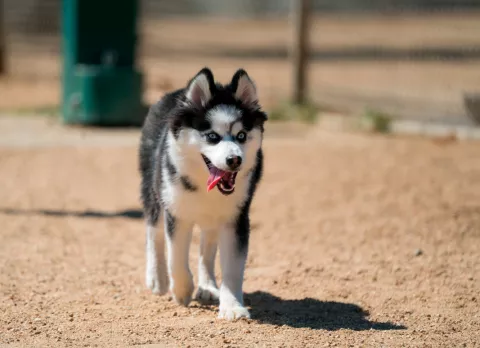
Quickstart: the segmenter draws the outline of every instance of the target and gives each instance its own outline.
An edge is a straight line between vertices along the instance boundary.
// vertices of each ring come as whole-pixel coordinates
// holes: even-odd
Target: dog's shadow
[[[56,210],[43,209],[33,210],[12,209],[8,208],[0,208],[0,213],[11,215],[42,215],[56,217],[67,217],[90,218],[115,218],[120,217],[134,219],[143,219],[143,214],[142,210],[138,209],[123,210],[116,212],[109,212],[92,210],[78,211]]]
[[[285,300],[266,292],[256,291],[258,292],[248,293],[244,296],[245,305],[251,308],[251,318],[261,323],[266,323],[276,325],[285,325],[296,328],[306,328],[328,330],[350,329],[355,330],[400,330],[407,328],[402,325],[398,325],[387,322],[376,322],[367,320],[369,313],[359,306],[354,304],[330,301],[326,302],[311,298],[306,298],[299,300]]]

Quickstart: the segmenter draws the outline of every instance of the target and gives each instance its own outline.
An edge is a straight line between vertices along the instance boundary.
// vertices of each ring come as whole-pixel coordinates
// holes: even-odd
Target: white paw
[[[232,307],[228,306],[220,306],[219,314],[218,317],[219,319],[234,320],[242,318],[250,318],[250,314],[248,310],[245,307],[238,305]]]
[[[172,285],[170,290],[175,301],[180,305],[184,306],[188,306],[191,301],[194,288],[193,280],[191,275],[184,277],[178,277],[173,280]]]
[[[168,276],[166,273],[160,274],[155,270],[147,270],[146,275],[146,285],[152,292],[153,293],[159,295],[163,295],[167,293],[168,292],[169,284]]]
[[[199,287],[196,294],[196,300],[202,303],[208,303],[215,302],[219,300],[220,293],[219,289],[212,285],[209,285],[205,286],[199,286]]]

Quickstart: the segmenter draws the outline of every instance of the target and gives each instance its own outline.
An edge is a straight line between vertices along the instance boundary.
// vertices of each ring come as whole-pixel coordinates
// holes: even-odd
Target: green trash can
[[[135,51],[137,38],[136,25],[138,6],[138,0],[123,0],[119,1],[107,0],[100,1],[88,0],[63,0],[62,10],[63,52],[64,56],[63,69],[62,113],[64,122],[68,124],[77,124],[107,126],[126,126],[141,125],[148,108],[142,103],[143,87],[143,75],[135,68]]]

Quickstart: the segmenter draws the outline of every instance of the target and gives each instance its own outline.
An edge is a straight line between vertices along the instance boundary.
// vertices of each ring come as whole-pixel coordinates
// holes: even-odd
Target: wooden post
[[[308,49],[308,40],[310,9],[310,0],[292,0],[293,2],[292,10],[293,30],[293,42],[291,54],[292,55],[293,73],[293,103],[301,104],[306,101],[307,90],[306,86],[307,82],[306,77],[309,50]]]
[[[5,17],[4,1],[0,0],[0,76],[5,74],[6,72],[6,37],[5,22],[4,15]]]

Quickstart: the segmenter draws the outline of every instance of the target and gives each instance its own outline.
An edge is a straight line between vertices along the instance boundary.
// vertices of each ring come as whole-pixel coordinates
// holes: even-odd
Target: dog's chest
[[[228,223],[234,221],[238,215],[241,206],[244,200],[244,195],[241,194],[244,192],[244,185],[240,184],[236,188],[234,193],[228,196],[221,194],[216,187],[211,191],[207,193],[206,188],[198,187],[196,191],[186,191],[179,185],[172,186],[173,192],[172,199],[169,205],[169,209],[178,217],[182,219],[186,219],[206,229],[211,228],[215,228]]]

